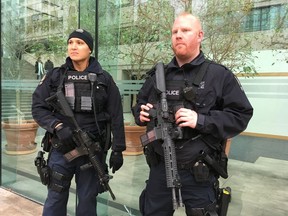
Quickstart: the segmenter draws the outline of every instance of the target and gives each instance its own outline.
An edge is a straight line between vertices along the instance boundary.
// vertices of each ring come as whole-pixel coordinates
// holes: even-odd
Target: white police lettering
[[[170,96],[179,96],[179,90],[166,90],[166,94]]]
[[[87,77],[87,75],[68,75],[68,80],[88,80]]]

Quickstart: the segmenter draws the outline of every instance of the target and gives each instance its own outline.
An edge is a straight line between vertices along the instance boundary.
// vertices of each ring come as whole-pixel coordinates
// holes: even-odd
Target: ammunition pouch
[[[52,190],[56,191],[56,192],[60,193],[64,191],[69,189],[71,180],[73,176],[65,176],[64,174],[54,171],[52,171],[51,174],[51,181],[48,187]],[[59,184],[60,183],[62,184]]]
[[[200,160],[201,161],[198,161],[194,164],[193,169],[193,174],[196,182],[207,182],[209,179],[210,173],[209,168],[205,163]]]
[[[201,183],[201,182],[205,182],[209,181],[210,175],[212,173],[210,170],[209,166],[201,160],[199,160],[195,162],[197,163],[190,162],[190,163],[181,164],[183,163],[177,163],[177,168],[180,170],[191,170],[194,177],[195,181]]]

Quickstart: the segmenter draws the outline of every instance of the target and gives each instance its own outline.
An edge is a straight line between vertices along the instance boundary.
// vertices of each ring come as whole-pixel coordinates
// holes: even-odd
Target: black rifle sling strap
[[[188,86],[188,83],[186,79],[185,81],[186,86],[183,90],[184,94],[184,97],[188,102],[193,104],[192,107],[194,107],[193,109],[195,108],[196,98],[197,92],[200,87],[200,84],[206,72],[209,65],[210,65],[210,61],[205,60],[201,65],[197,66],[196,67],[194,71],[192,72],[196,74],[194,80],[192,77],[192,81],[190,77],[189,83],[190,82],[192,82],[191,86]]]
[[[64,80],[68,70],[68,66],[64,71],[59,68],[59,69],[61,73],[60,75],[60,79],[59,84],[57,88],[57,91],[61,91],[63,87]]]
[[[197,86],[198,88],[200,84],[203,79],[204,76],[207,70],[207,69],[211,62],[206,60],[205,60],[200,67],[199,71],[198,71],[196,76],[193,82],[193,85]]]

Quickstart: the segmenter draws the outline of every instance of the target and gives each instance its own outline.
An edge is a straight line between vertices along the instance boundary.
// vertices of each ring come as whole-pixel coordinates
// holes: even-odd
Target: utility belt
[[[190,170],[191,172],[194,176],[196,182],[205,182],[209,180],[211,176],[211,175],[215,175],[214,170],[203,161],[201,159],[197,158],[195,162],[195,160],[190,162],[185,163],[177,161],[177,166],[178,170]],[[155,166],[159,164],[160,163],[165,164],[165,161],[164,156],[160,155],[157,153],[155,153],[154,157],[152,160],[157,162],[150,165],[153,166]]]
[[[220,176],[226,179],[228,177],[227,170],[227,164],[228,160],[226,155],[223,153],[218,153],[220,154],[214,157],[210,152],[206,152],[202,149],[199,153],[199,155],[195,155],[195,159],[188,162],[177,162],[177,168],[180,170],[192,170],[196,181],[202,182],[207,180],[211,174],[215,175],[216,176]],[[155,166],[159,164],[160,162],[164,162],[164,156],[161,155],[154,151],[153,147],[148,145],[144,148],[145,157],[146,155],[146,160],[149,166]]]
[[[180,170],[190,170],[194,167],[195,163],[191,163],[193,162],[189,163],[177,163],[177,168]]]
[[[200,183],[203,175],[207,177],[209,176],[209,173],[217,176],[221,176],[223,178],[228,178],[227,168],[228,162],[227,156],[225,154],[219,153],[221,154],[216,157],[210,156],[209,154],[202,150],[200,152],[196,162],[186,163],[177,163],[177,166],[179,170],[184,169],[193,170],[193,173],[195,177],[195,179],[199,179],[197,177],[199,176]]]

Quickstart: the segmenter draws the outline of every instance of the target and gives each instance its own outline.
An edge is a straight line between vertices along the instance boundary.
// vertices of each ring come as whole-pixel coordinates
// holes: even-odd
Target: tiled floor
[[[221,179],[221,186],[230,186],[232,189],[232,200],[229,207],[228,216],[286,216],[288,211],[288,192],[287,188],[288,182],[288,163],[287,150],[287,146],[279,150],[277,154],[281,159],[269,158],[269,154],[261,154],[250,161],[245,159],[245,161],[239,160],[243,155],[237,159],[229,159],[229,178],[225,180]],[[124,165],[119,172],[116,173],[110,183],[111,188],[116,196],[116,201],[112,200],[108,193],[101,194],[98,199],[98,216],[125,216],[140,215],[138,209],[138,197],[141,192],[147,177],[148,168],[145,162],[144,155],[138,156],[125,156],[124,161]],[[46,188],[38,182],[40,181],[33,163],[36,153],[35,154],[25,155],[20,157],[10,156],[3,154],[2,159],[3,172],[2,173],[2,182],[5,187],[12,188],[19,193],[24,194],[37,201],[43,203],[46,195]],[[0,202],[1,208],[0,215],[11,216],[33,215],[37,216],[41,214],[41,206],[32,201],[26,200],[21,197],[15,198],[15,194],[11,194],[4,190],[0,190]],[[68,205],[70,214],[73,215],[75,204],[75,185],[72,185],[71,192],[70,201]],[[238,143],[245,147],[241,139],[235,139],[230,154],[235,158],[238,151]],[[179,208],[174,215],[179,216],[185,215],[183,208]],[[278,144],[275,142],[270,144],[273,148],[274,155]],[[35,213],[30,210],[35,208]],[[21,208],[22,214],[18,213]],[[247,143],[247,138],[243,140]],[[2,203],[5,207],[3,211]]]
[[[42,209],[42,205],[31,200],[27,198],[14,193],[8,190],[1,188],[0,189],[0,207],[1,205],[0,211],[0,215],[3,216],[36,216],[41,215]]]

